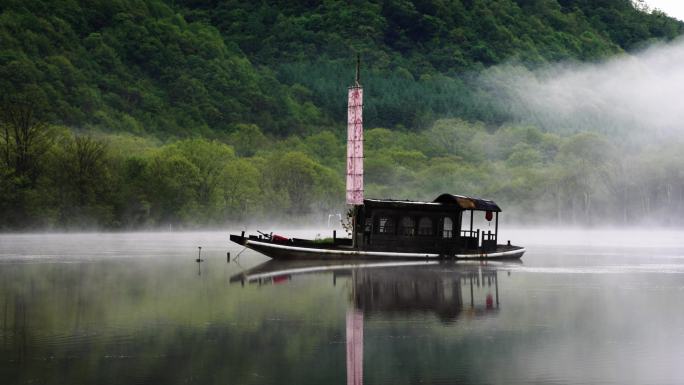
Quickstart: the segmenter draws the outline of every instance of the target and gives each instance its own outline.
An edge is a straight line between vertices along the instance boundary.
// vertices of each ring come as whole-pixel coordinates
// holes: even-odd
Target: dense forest
[[[645,219],[659,220],[671,212],[684,210],[684,182],[678,172],[684,165],[675,140],[663,145],[628,150],[596,130],[560,134],[549,128],[523,122],[498,100],[497,90],[478,80],[481,73],[502,64],[534,69],[560,62],[596,62],[642,49],[652,43],[672,41],[684,31],[684,23],[628,0],[279,1],[145,0],[2,0],[0,10],[0,228],[136,228],[174,225],[207,226],[292,218],[344,210],[344,178],[346,88],[353,79],[355,54],[361,54],[365,90],[367,196],[430,199],[442,191],[478,195],[498,200],[517,221],[569,224],[633,223]]]

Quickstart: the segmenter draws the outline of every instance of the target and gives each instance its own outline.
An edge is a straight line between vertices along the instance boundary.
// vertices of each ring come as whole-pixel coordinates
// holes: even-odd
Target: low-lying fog
[[[333,228],[305,229],[290,229],[283,227],[262,227],[249,229],[238,228],[216,231],[101,233],[0,234],[0,263],[19,260],[40,262],[72,260],[95,260],[103,258],[129,258],[174,256],[185,255],[189,258],[195,257],[201,245],[203,256],[208,253],[225,258],[225,252],[239,252],[242,247],[229,241],[229,234],[240,234],[243,230],[248,234],[258,234],[257,230],[279,234],[287,237],[308,238],[322,238],[331,237]],[[682,231],[674,229],[616,229],[540,228],[514,228],[500,228],[499,240],[503,243],[510,239],[512,244],[525,246],[529,253],[552,250],[557,251],[564,248],[573,252],[584,250],[624,250],[629,253],[647,254],[653,250],[665,250],[669,253],[673,252],[684,259],[684,237]],[[344,230],[335,228],[338,237],[345,237]],[[545,258],[532,258],[539,263]]]
[[[483,73],[481,80],[501,96],[501,102],[509,106],[511,112],[521,120],[536,124],[549,131],[568,132],[587,130],[615,135],[618,141],[624,140],[626,135],[647,141],[672,135],[680,137],[684,134],[684,99],[681,94],[684,87],[684,38],[670,43],[660,43],[635,54],[625,54],[600,63],[564,63],[531,71],[521,66],[509,65],[493,67]]]

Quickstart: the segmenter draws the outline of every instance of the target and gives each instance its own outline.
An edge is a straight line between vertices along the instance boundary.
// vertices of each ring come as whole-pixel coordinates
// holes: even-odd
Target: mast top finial
[[[360,86],[360,55],[361,54],[357,53],[356,72],[355,82],[355,86]]]

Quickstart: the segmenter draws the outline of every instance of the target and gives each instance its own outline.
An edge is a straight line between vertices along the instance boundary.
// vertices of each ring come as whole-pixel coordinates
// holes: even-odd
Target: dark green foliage
[[[582,12],[589,22],[592,28],[607,36],[624,49],[630,49],[642,47],[651,39],[658,38],[672,39],[680,35],[682,30],[681,23],[668,17],[660,11],[652,12],[638,12],[643,6],[643,1],[634,2],[630,0],[608,1],[574,0],[558,0],[563,12]]]
[[[342,211],[344,188],[346,89],[353,79],[353,59],[356,52],[362,55],[361,83],[365,86],[364,120],[369,128],[366,132],[366,179],[368,196],[425,199],[445,191],[491,197],[528,212],[528,218],[551,217],[561,223],[600,221],[602,214],[618,215],[624,222],[656,213],[654,201],[672,203],[683,186],[668,179],[666,170],[678,170],[681,165],[675,151],[642,150],[629,165],[605,148],[612,148],[601,135],[585,133],[562,137],[514,124],[506,108],[497,104],[492,90],[475,80],[482,69],[507,61],[530,67],[563,60],[598,60],[620,52],[638,49],[655,40],[670,40],[681,34],[684,24],[657,12],[647,12],[627,0],[586,1],[582,0],[325,1],[101,0],[4,0],[0,6],[0,224],[0,228],[98,226],[110,229],[174,224],[213,225],[263,218],[291,220],[293,214]],[[637,169],[650,177],[644,182],[633,176]]]
[[[55,194],[49,194],[53,200],[50,208],[55,211],[57,223],[64,227],[94,225],[115,226],[113,201],[114,195],[111,171],[110,159],[107,153],[107,143],[87,136],[68,136],[55,148],[54,159],[45,175],[49,181],[49,190]]]
[[[162,1],[61,2],[31,0],[27,1],[9,1],[0,16],[0,70],[3,90],[17,92],[34,85],[49,98],[51,111],[56,122],[71,126],[87,126],[110,130],[181,136],[227,132],[238,122],[255,123],[283,134],[304,130],[304,124],[322,123],[318,118],[289,107],[294,102],[288,88],[278,83],[268,69],[256,69],[235,44],[227,43],[216,28],[200,22],[189,23],[176,11]]]
[[[6,93],[21,93],[31,86],[47,98],[53,122],[69,126],[180,137],[198,135],[220,137],[235,130],[238,124],[256,124],[267,133],[282,136],[307,133],[335,125],[343,114],[345,86],[353,79],[351,59],[357,51],[363,55],[363,81],[369,91],[367,120],[391,127],[422,128],[439,117],[452,116],[498,124],[505,120],[505,113],[491,106],[490,96],[468,81],[469,75],[486,66],[510,60],[530,65],[567,59],[594,60],[656,40],[669,40],[681,34],[683,24],[660,13],[641,12],[627,0],[595,1],[521,1],[343,1],[275,2],[187,0],[183,1],[141,0],[88,1],[6,0],[0,10],[0,85]]]
[[[42,227],[63,228],[78,227],[131,228],[174,225],[201,226],[279,220],[290,222],[327,219],[327,214],[344,211],[344,145],[346,139],[328,131],[271,143],[265,147],[260,140],[249,145],[236,135],[234,144],[200,139],[186,139],[162,145],[154,141],[120,135],[79,136],[64,129],[54,129],[48,138],[49,147],[36,166],[38,173],[30,185],[4,162],[0,163],[0,228]],[[495,199],[504,207],[507,217],[527,222],[550,221],[563,224],[626,223],[647,218],[667,218],[668,222],[680,218],[684,188],[681,178],[673,178],[684,165],[678,140],[636,150],[627,143],[619,145],[596,133],[585,132],[564,136],[543,132],[536,127],[506,125],[490,131],[482,124],[453,119],[439,121],[421,133],[395,131],[379,128],[366,130],[365,139],[366,196],[372,197],[430,200],[444,191]],[[236,155],[232,145],[240,146],[243,156]]]

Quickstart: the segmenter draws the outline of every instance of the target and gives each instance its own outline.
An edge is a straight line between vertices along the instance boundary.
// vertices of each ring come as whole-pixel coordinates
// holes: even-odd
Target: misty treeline
[[[241,126],[231,138],[233,145],[204,139],[188,139],[162,144],[156,140],[128,135],[91,135],[74,133],[65,127],[53,127],[37,121],[15,130],[13,124],[3,123],[2,160],[0,164],[0,228],[10,229],[29,228],[137,228],[176,225],[188,227],[250,222],[256,219],[277,219],[308,214],[315,210],[326,211],[342,202],[344,189],[339,174],[302,150],[307,145],[292,145],[284,142],[272,143],[253,125]],[[18,109],[31,109],[29,105]]]
[[[325,131],[301,137],[273,138],[263,134],[257,125],[242,125],[225,141],[198,139],[173,140],[167,143],[127,134],[80,134],[36,120],[8,121],[7,109],[3,112],[2,159],[0,166],[0,226],[4,228],[78,228],[82,227],[131,228],[183,225],[189,227],[276,221],[301,222],[304,217],[323,223],[328,214],[344,211],[345,133]],[[647,221],[664,225],[679,224],[684,204],[684,157],[679,150],[683,142],[671,140],[666,144],[640,146],[591,132],[562,135],[544,132],[533,126],[508,125],[489,130],[484,124],[450,119],[440,120],[423,132],[394,131],[383,128],[368,129],[365,134],[366,193],[367,197],[431,200],[443,191],[490,198],[502,204],[506,221],[523,224],[552,223],[564,225],[641,224]],[[29,116],[31,105],[15,107],[14,115]]]
[[[345,88],[353,78],[353,56],[357,51],[363,58],[362,79],[365,89],[364,119],[372,129],[366,132],[366,196],[429,199],[444,191],[498,199],[508,214],[504,218],[521,222],[550,221],[563,224],[630,223],[650,218],[666,224],[678,220],[682,195],[675,140],[639,145],[594,132],[603,129],[592,121],[559,135],[547,119],[529,119],[529,111],[548,110],[526,104],[523,118],[511,105],[499,104],[503,98],[528,99],[482,81],[482,74],[512,63],[530,71],[558,61],[597,61],[681,35],[684,24],[657,11],[648,11],[629,0],[574,0],[540,1],[517,0],[391,1],[317,1],[91,0],[4,0],[0,8],[0,225],[3,229],[92,227],[131,228],[177,224],[204,226],[251,220],[292,220],[308,214],[321,217],[344,210]],[[529,92],[548,100],[543,86]]]

